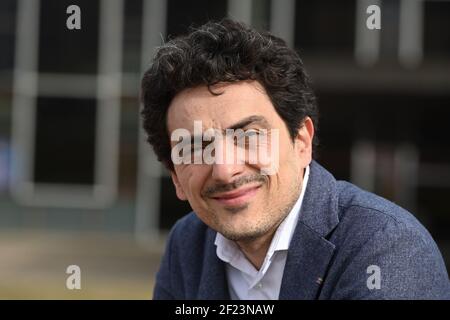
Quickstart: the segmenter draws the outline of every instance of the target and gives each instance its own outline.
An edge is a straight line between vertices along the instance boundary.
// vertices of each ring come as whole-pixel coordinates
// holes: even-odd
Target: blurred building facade
[[[319,135],[321,141],[318,160],[338,178],[347,180],[387,198],[412,211],[432,233],[450,266],[450,205],[445,201],[450,192],[450,135],[446,132],[450,119],[450,1],[390,0],[306,1],[284,0],[218,0],[214,1],[146,0],[2,0],[0,4],[0,192],[0,227],[6,229],[23,229],[119,232],[136,235],[138,241],[150,241],[165,233],[178,218],[190,211],[189,205],[177,200],[168,174],[156,160],[140,128],[138,95],[141,74],[149,64],[155,48],[165,39],[187,32],[187,27],[228,16],[262,29],[267,29],[281,36],[299,52],[313,81],[321,113]],[[81,30],[66,29],[66,8],[74,3],[81,8]],[[381,9],[381,30],[366,29],[367,7],[376,3]]]

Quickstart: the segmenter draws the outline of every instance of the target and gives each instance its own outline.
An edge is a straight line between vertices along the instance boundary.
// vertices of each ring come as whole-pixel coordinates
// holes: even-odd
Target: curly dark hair
[[[302,62],[295,50],[289,48],[284,40],[267,32],[261,32],[229,19],[225,19],[218,22],[209,22],[197,28],[191,28],[188,34],[171,40],[159,47],[150,67],[145,73],[142,80],[141,93],[143,126],[148,136],[147,140],[153,147],[158,159],[170,170],[174,169],[171,159],[171,148],[166,117],[168,108],[173,98],[184,89],[202,85],[206,85],[212,94],[220,94],[212,91],[211,87],[221,82],[233,82],[247,80],[256,80],[264,87],[277,112],[286,124],[292,140],[296,135],[306,116],[312,118],[316,132],[318,128],[318,111],[316,100]],[[313,137],[313,152],[318,143],[317,134]]]

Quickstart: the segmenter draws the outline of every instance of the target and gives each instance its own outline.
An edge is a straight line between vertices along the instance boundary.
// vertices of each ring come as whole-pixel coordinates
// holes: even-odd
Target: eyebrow
[[[253,115],[246,118],[245,118],[226,129],[229,129],[234,130],[248,126],[250,124],[257,123],[255,124],[260,124],[266,127],[269,127],[269,124],[265,117],[256,115]]]
[[[243,119],[227,128],[220,130],[224,133],[228,130],[232,130],[241,129],[249,125],[250,124],[259,124],[266,127],[270,127],[269,123],[265,117],[257,115],[253,115]],[[192,136],[192,143],[196,137],[200,142],[202,139],[203,135],[199,136]]]

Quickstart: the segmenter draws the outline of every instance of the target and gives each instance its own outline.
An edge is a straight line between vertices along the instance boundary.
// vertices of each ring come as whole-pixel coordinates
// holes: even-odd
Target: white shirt
[[[218,232],[215,239],[216,253],[219,258],[226,263],[226,275],[231,299],[236,300],[278,300],[283,274],[286,262],[288,248],[297,223],[305,191],[309,176],[309,166],[307,166],[305,172],[301,191],[298,199],[290,212],[277,229],[272,240],[261,268],[258,270],[250,263],[234,241],[229,240]]]

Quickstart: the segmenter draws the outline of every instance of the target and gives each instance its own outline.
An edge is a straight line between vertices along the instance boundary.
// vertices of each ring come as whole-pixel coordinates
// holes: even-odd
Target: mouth
[[[247,187],[220,194],[211,198],[223,205],[230,206],[241,206],[247,203],[251,198],[255,196],[259,189],[262,185]]]

